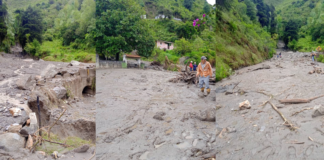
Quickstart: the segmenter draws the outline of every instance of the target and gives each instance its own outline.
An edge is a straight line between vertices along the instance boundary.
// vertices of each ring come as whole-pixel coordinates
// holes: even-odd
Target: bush
[[[191,43],[184,38],[179,39],[181,40],[176,40],[175,43],[175,52],[181,55],[185,55],[183,54],[188,53],[192,51],[192,47]]]
[[[53,36],[49,34],[48,35],[47,33],[43,35],[44,40],[47,41],[53,41]]]

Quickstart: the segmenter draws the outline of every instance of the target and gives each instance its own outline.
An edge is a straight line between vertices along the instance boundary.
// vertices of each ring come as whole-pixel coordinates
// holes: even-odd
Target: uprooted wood
[[[298,114],[306,110],[309,110],[314,108],[312,107],[310,108],[306,108],[292,114],[291,116],[297,115]]]
[[[64,109],[64,110],[56,121],[49,127],[48,132],[48,137],[50,141],[50,133],[51,129],[63,115],[65,113],[66,109]]]
[[[185,82],[189,84],[195,84],[197,83],[196,76],[196,72],[182,72],[175,78],[173,78],[168,81],[171,82],[176,83],[181,82]],[[212,78],[209,79],[209,83],[210,85],[214,85],[216,84],[216,80]]]
[[[283,99],[278,101],[281,103],[296,103],[294,104],[299,103],[307,103],[311,102],[311,101],[324,96],[324,95],[319,96],[308,99]]]
[[[296,127],[287,120],[284,115],[280,112],[276,106],[269,101],[268,102],[272,107],[281,117],[284,121],[284,123],[283,124],[292,130],[296,130],[298,128]]]

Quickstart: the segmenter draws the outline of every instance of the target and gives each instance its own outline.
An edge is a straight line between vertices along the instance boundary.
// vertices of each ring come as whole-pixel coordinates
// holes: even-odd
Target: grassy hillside
[[[234,1],[230,6],[233,8],[228,9],[224,9],[218,10],[217,14],[216,37],[216,82],[232,74],[233,70],[238,68],[255,64],[259,63],[267,59],[272,57],[275,52],[276,46],[276,41],[272,38],[270,34],[265,27],[261,27],[260,23],[251,20],[247,14],[245,6],[243,2]]]
[[[218,16],[217,30],[216,35],[217,42],[216,44],[217,50],[216,61],[216,80],[220,80],[226,77],[231,74],[234,69],[259,63],[268,58],[272,57],[275,52],[276,42],[272,40],[270,34],[263,29],[259,26],[250,22],[245,22],[238,18],[234,15],[233,11],[229,12],[219,12],[222,14]]]

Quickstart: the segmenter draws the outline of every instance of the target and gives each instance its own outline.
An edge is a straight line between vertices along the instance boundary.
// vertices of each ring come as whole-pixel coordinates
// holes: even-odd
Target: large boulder
[[[56,67],[55,65],[51,64],[50,64],[42,71],[41,76],[45,78],[54,78],[56,74],[57,75],[59,72],[59,71]]]
[[[61,99],[66,96],[67,92],[66,88],[62,86],[57,87],[53,88],[54,93],[55,92],[58,99]]]
[[[215,122],[216,120],[216,109],[214,108],[210,108],[203,111],[200,111],[200,113],[197,117],[199,120],[204,121]]]
[[[21,129],[19,133],[22,135],[20,136],[27,137],[30,135],[33,135],[37,130],[37,124],[35,125],[36,124],[32,124],[29,126],[25,126]]]
[[[79,66],[80,64],[80,62],[72,60],[70,64],[73,66]]]
[[[32,76],[30,75],[25,75],[21,77],[16,83],[16,84],[18,88],[18,89],[27,90],[31,87],[33,83]]]
[[[15,133],[5,133],[0,135],[0,148],[8,152],[18,151],[20,148],[24,148],[25,142],[25,138],[21,137],[19,134]]]

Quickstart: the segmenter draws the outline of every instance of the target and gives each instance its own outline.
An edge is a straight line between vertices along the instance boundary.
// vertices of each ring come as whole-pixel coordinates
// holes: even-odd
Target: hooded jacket
[[[201,63],[199,63],[197,70],[197,76],[198,74],[201,78],[202,76],[205,77],[210,76],[211,78],[212,74],[212,68],[209,62],[207,61],[206,60],[205,66],[203,69]]]

